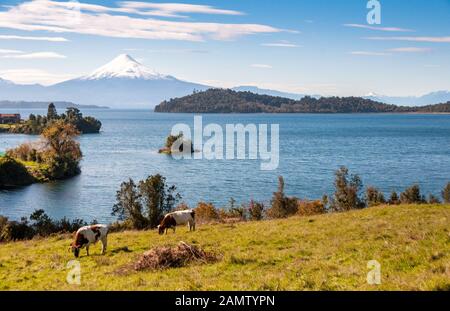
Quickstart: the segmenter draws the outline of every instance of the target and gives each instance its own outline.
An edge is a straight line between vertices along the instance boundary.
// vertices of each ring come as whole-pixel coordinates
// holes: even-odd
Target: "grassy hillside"
[[[198,226],[196,233],[189,233],[186,228],[179,228],[176,234],[170,233],[166,236],[159,236],[155,231],[114,233],[109,236],[109,250],[105,256],[100,256],[100,245],[91,248],[91,256],[86,258],[84,249],[79,260],[81,264],[81,285],[66,284],[67,262],[74,257],[67,249],[70,241],[67,237],[61,237],[0,245],[0,289],[5,290],[171,290],[421,290],[450,289],[450,205],[412,205],[405,206],[379,207],[339,214],[258,222]],[[182,240],[222,254],[223,258],[217,263],[205,265],[193,264],[187,267],[155,272],[124,272],[122,267],[135,261],[140,254],[154,246],[175,245]],[[374,259],[381,263],[382,285],[367,285],[367,262]]]

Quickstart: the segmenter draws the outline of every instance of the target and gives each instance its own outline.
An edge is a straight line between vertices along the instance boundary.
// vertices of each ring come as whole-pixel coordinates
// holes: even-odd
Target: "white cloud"
[[[364,39],[373,40],[377,40],[398,41],[405,41],[418,42],[439,43],[450,43],[450,37],[419,37],[405,36],[401,36],[399,37],[365,37]]]
[[[4,49],[0,49],[0,54],[18,54],[23,53],[23,51],[17,50]]]
[[[49,85],[66,80],[70,79],[75,77],[73,75],[59,74],[50,73],[46,71],[39,69],[30,68],[28,69],[20,69],[0,70],[0,76],[5,79],[21,84],[33,84],[37,83],[45,85]]]
[[[26,36],[6,35],[0,35],[0,39],[3,40],[22,40],[41,41],[60,42],[66,42],[70,40],[68,40],[62,37],[36,37]],[[1,15],[3,13],[0,13],[0,17]],[[1,20],[0,23],[1,25]]]
[[[256,68],[265,69],[269,69],[274,68],[270,65],[264,64],[252,64],[251,67]]]
[[[244,13],[238,11],[230,10],[219,9],[206,5],[199,5],[179,3],[148,3],[132,1],[124,1],[119,3],[122,11],[143,15],[153,16],[170,17],[180,17],[184,18],[188,16],[177,14],[180,13],[209,14],[226,15],[243,15]]]
[[[386,56],[390,55],[389,53],[381,52],[362,51],[361,51],[353,51],[349,53],[352,55],[369,56]]]
[[[36,37],[18,36],[14,36],[0,35],[0,40],[23,40],[38,41],[42,41],[61,42],[65,42],[70,41],[65,38],[59,37]],[[0,23],[1,25],[1,20]]]
[[[37,52],[33,53],[23,54],[17,54],[7,55],[3,56],[3,58],[7,58],[26,59],[50,59],[54,58],[61,59],[66,58],[66,56],[53,52]]]
[[[398,53],[423,53],[432,51],[432,49],[428,48],[409,47],[403,47],[399,48],[396,48],[390,49],[387,51]]]
[[[261,46],[272,47],[281,47],[290,48],[294,48],[301,47],[298,45],[285,40],[282,40],[282,41],[271,43],[265,43],[261,44]]]
[[[414,30],[409,29],[394,27],[387,27],[373,26],[361,24],[344,24],[345,27],[359,28],[366,29],[381,31],[390,32],[411,32]]]
[[[113,8],[97,5],[79,3],[78,7],[74,6],[74,2],[59,2],[47,0],[33,0],[9,8],[5,11],[0,12],[0,27],[28,31],[45,31],[59,33],[73,33],[120,38],[132,38],[168,40],[204,41],[209,38],[217,40],[230,40],[242,36],[263,33],[275,33],[289,30],[284,30],[261,24],[234,24],[199,22],[190,22],[170,21],[153,18],[143,18],[125,15],[122,13],[129,13],[134,8],[126,7]],[[191,12],[195,10],[219,13],[216,9],[207,6],[195,7],[189,6],[184,10]],[[181,5],[171,7],[172,12],[181,12]],[[139,15],[145,14],[145,10],[139,9]],[[150,3],[142,3],[138,5],[147,5]]]

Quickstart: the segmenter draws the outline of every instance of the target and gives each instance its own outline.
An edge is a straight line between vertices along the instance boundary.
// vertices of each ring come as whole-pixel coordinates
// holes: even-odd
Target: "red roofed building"
[[[19,114],[0,114],[0,124],[10,124],[19,123],[21,120],[21,115]]]

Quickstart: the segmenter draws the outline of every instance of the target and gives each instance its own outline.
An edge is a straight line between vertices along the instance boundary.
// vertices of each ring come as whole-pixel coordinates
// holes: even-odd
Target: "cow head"
[[[72,252],[77,259],[79,256],[80,251],[81,247],[82,246],[78,246],[73,243],[71,243],[69,247],[69,251],[73,251]]]
[[[159,225],[157,226],[159,234],[162,235],[163,235],[165,230],[165,226],[163,225]]]

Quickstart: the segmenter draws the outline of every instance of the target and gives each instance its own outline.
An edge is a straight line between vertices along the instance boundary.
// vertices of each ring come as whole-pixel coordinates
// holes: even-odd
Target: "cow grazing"
[[[71,244],[71,247],[69,247],[78,259],[80,251],[83,247],[86,247],[87,254],[89,257],[89,246],[96,243],[100,240],[102,244],[102,255],[105,253],[107,245],[108,226],[104,225],[99,224],[95,225],[87,226],[81,228],[76,232],[74,240]]]
[[[185,210],[183,211],[178,211],[167,214],[163,219],[158,227],[159,233],[161,235],[165,233],[167,234],[168,229],[172,228],[175,234],[175,226],[184,225],[189,225],[189,231],[195,231],[195,211],[191,210]]]

